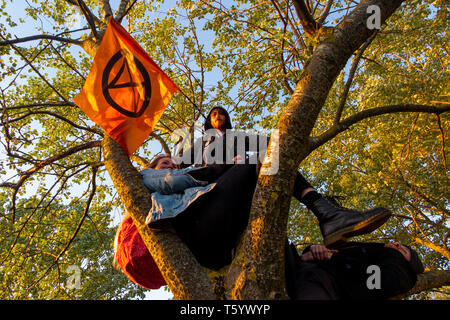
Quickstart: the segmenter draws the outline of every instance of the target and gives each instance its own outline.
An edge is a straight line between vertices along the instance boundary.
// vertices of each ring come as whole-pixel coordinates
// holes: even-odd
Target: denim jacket
[[[146,224],[151,224],[160,220],[174,217],[185,210],[192,202],[202,195],[209,192],[215,187],[215,183],[207,184],[207,182],[197,180],[187,174],[189,171],[201,169],[199,168],[186,168],[184,169],[146,169],[140,172],[143,177],[143,181],[145,185],[152,193],[151,195],[152,207],[146,219]]]

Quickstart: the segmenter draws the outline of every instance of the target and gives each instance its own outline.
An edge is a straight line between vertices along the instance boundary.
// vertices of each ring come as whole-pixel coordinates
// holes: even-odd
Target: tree
[[[7,212],[2,219],[15,232],[23,215],[24,187],[33,180],[54,179],[53,188],[41,184],[42,201],[63,205],[54,199],[72,198],[73,187],[93,182],[107,170],[114,186],[104,177],[90,193],[86,191],[87,203],[96,198],[99,208],[108,203],[126,209],[131,215],[176,298],[214,299],[218,298],[271,299],[285,298],[283,260],[283,249],[287,229],[291,238],[304,245],[317,239],[317,233],[304,227],[311,224],[295,205],[290,206],[294,172],[300,165],[316,184],[334,192],[349,194],[347,202],[364,207],[373,201],[397,210],[395,218],[368,239],[397,239],[416,244],[434,271],[425,275],[416,287],[422,290],[448,285],[449,279],[448,266],[447,233],[448,197],[443,197],[448,180],[446,165],[446,133],[449,105],[445,100],[448,59],[445,54],[445,6],[443,1],[362,1],[357,5],[352,1],[244,1],[227,5],[211,1],[179,1],[161,18],[151,14],[167,8],[157,3],[120,0],[114,13],[108,1],[56,0],[47,5],[25,8],[31,18],[52,20],[52,33],[14,39],[9,30],[17,23],[5,13],[8,28],[2,25],[0,47],[8,61],[2,61],[2,141],[7,157],[7,165],[2,163],[3,172],[16,171],[18,175],[0,185],[8,191]],[[150,230],[143,223],[150,206],[148,191],[143,184],[137,170],[121,147],[87,119],[70,100],[80,89],[89,70],[91,58],[73,48],[76,44],[93,57],[103,34],[108,16],[128,23],[128,29],[177,84],[181,88],[149,139],[158,141],[162,150],[170,150],[170,134],[179,127],[195,128],[194,123],[213,105],[232,105],[238,125],[245,129],[257,122],[263,130],[279,129],[279,173],[269,176],[260,175],[248,226],[233,264],[218,276],[206,271],[197,263],[184,244],[172,234]],[[87,27],[71,31],[67,23],[75,6],[85,17]],[[379,7],[381,30],[368,28],[369,6]],[[156,147],[147,142],[132,159],[138,164],[152,155]],[[205,43],[205,33],[214,37],[209,50]],[[424,287],[427,276],[438,280]],[[222,71],[222,80],[209,79]],[[38,41],[36,46],[24,46],[29,41]],[[29,69],[35,76],[24,76]]]
[[[114,237],[115,228],[111,227],[110,208],[103,208],[95,204],[84,206],[76,196],[71,203],[65,205],[52,201],[47,201],[37,195],[26,199],[21,199],[17,204],[16,221],[14,225],[3,219],[1,223],[2,239],[0,246],[2,251],[0,268],[2,275],[0,286],[0,294],[3,299],[122,299],[144,297],[144,290],[136,285],[131,285],[127,278],[112,267],[112,256],[111,237]],[[2,193],[0,197],[0,203],[5,209],[9,197]],[[5,215],[11,213],[6,209]]]

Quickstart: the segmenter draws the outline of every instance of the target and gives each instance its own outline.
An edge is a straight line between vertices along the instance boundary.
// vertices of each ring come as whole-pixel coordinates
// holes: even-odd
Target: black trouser
[[[215,182],[216,186],[208,193],[198,198],[182,213],[172,220],[172,224],[177,233],[190,249],[201,265],[215,270],[231,263],[232,259],[232,253],[247,225],[253,196],[257,180],[256,164],[238,164],[236,165],[213,165],[191,171],[189,174],[198,180]],[[296,184],[297,193],[311,186],[301,175],[297,173]]]
[[[339,299],[338,286],[333,276],[318,264],[313,262],[306,262],[301,260],[294,245],[286,242],[285,253],[285,268],[286,288],[289,297],[294,300],[335,300]]]

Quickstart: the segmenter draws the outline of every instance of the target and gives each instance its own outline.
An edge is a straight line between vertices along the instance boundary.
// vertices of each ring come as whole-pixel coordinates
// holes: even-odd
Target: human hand
[[[310,247],[310,251],[305,254],[301,257],[303,261],[315,261],[313,260],[323,261],[331,259],[331,258],[333,254],[338,252],[338,250],[332,250],[322,245],[313,245]]]
[[[239,164],[244,162],[242,157],[239,155],[238,155],[234,157],[233,160],[235,164]]]

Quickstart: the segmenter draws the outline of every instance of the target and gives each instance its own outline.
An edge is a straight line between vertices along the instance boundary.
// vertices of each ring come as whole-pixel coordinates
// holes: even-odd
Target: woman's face
[[[412,260],[411,259],[411,253],[409,249],[405,246],[404,246],[397,242],[393,243],[389,243],[385,244],[385,247],[391,248],[396,250],[400,252],[405,258],[408,261]]]
[[[176,165],[174,161],[169,157],[165,157],[160,159],[155,167],[155,169],[176,169]]]
[[[224,127],[226,122],[226,116],[222,110],[220,109],[215,109],[211,112],[210,116],[210,120],[211,124],[214,129],[223,130]]]

